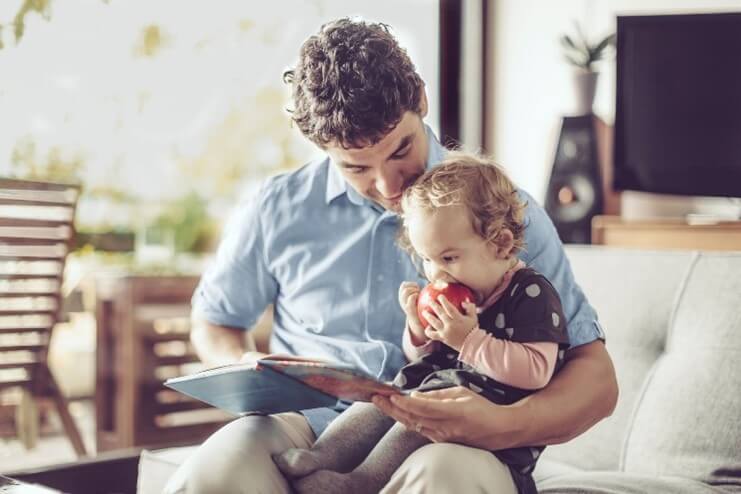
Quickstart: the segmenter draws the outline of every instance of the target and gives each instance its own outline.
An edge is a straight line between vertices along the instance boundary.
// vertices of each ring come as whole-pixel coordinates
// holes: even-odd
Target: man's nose
[[[391,168],[381,170],[376,179],[376,188],[381,195],[386,198],[393,198],[402,193],[403,177],[395,167],[389,167]]]

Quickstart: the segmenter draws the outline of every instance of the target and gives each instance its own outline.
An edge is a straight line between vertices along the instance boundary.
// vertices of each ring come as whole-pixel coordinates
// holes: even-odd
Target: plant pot
[[[573,81],[574,85],[576,106],[575,110],[577,115],[591,114],[594,101],[599,73],[585,70],[576,70],[573,75]]]

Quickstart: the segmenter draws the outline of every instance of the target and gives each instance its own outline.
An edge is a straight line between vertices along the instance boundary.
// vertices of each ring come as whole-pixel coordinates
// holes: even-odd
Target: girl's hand
[[[406,281],[400,285],[399,294],[399,302],[407,318],[407,325],[411,333],[412,339],[412,343],[416,346],[420,346],[427,342],[428,338],[425,334],[424,328],[417,314],[417,303],[421,289],[417,283]]]
[[[430,326],[424,330],[425,336],[431,340],[439,340],[459,352],[466,338],[471,331],[478,326],[478,318],[475,304],[468,300],[463,303],[463,312],[459,311],[453,304],[446,299],[444,295],[440,295],[436,301],[431,301],[430,306],[434,312],[426,311],[425,316]]]

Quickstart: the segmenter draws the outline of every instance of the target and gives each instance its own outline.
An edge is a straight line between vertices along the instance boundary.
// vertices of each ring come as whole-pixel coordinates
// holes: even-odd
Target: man
[[[292,117],[303,134],[327,152],[327,158],[309,164],[293,172],[267,180],[261,190],[228,226],[216,259],[194,295],[194,325],[192,340],[203,361],[214,365],[259,357],[247,332],[269,303],[275,306],[271,351],[346,362],[384,379],[391,379],[405,362],[400,346],[405,317],[395,298],[402,280],[423,281],[409,258],[396,246],[397,212],[402,191],[426,168],[439,163],[446,152],[423,121],[428,111],[424,85],[409,58],[384,26],[344,19],[326,25],[303,44],[297,68],[285,75],[292,87],[294,106]],[[528,203],[525,261],[547,276],[559,291],[569,323],[569,336],[573,346],[559,376],[544,390],[529,397],[528,424],[507,414],[503,406],[496,416],[494,442],[502,447],[560,442],[572,438],[612,412],[618,394],[614,372],[602,341],[603,336],[594,312],[575,283],[555,230],[544,212],[525,192],[520,192]],[[270,457],[289,448],[307,448],[338,412],[324,409],[264,417],[248,417],[235,420],[209,438],[169,481],[168,492],[287,492],[289,487]],[[476,478],[477,472],[466,470],[467,455],[479,457],[481,450],[461,446],[456,454],[457,484],[466,492],[466,482]],[[402,468],[413,468],[442,445],[434,444],[415,453]],[[424,481],[393,488],[434,492],[435,485]]]

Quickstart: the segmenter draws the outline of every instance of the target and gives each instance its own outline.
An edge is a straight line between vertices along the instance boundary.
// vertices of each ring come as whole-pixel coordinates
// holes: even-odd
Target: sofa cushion
[[[538,483],[538,493],[543,494],[719,494],[729,492],[719,487],[708,485],[698,481],[681,477],[671,476],[656,477],[645,475],[638,475],[619,472],[594,471],[577,473],[548,478]]]
[[[723,468],[738,468],[741,463],[741,254],[718,254],[698,256],[682,289],[669,334],[666,349],[646,384],[625,445],[623,467],[626,472],[650,475],[678,475],[701,479],[712,478]]]
[[[606,334],[607,347],[615,366],[620,391],[619,402],[612,416],[600,422],[584,434],[567,443],[546,448],[544,458],[555,460],[588,470],[613,470],[619,467],[622,447],[637,398],[654,364],[664,350],[669,322],[680,288],[692,264],[694,253],[665,251],[655,252],[587,246],[567,246],[566,251],[577,281],[596,310]]]

